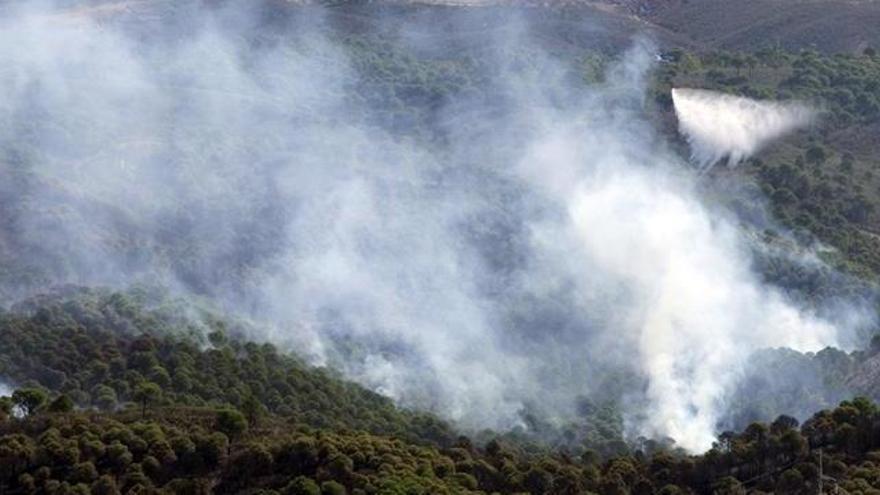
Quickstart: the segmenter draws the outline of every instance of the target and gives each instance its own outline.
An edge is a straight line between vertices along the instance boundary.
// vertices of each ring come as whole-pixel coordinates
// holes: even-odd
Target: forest
[[[516,435],[486,431],[466,436],[435,416],[397,408],[387,399],[344,380],[325,369],[311,367],[269,345],[246,340],[246,325],[220,319],[206,311],[198,321],[180,311],[183,303],[144,289],[121,292],[71,287],[21,303],[0,315],[0,372],[21,386],[0,401],[0,485],[5,493],[232,493],[331,494],[504,493],[562,494],[811,493],[823,482],[827,489],[837,486],[849,493],[877,493],[880,479],[880,409],[870,399],[858,397],[817,413],[802,423],[785,414],[768,423],[756,422],[739,432],[724,431],[710,451],[693,456],[667,442],[644,439],[627,443],[613,427],[592,420],[604,444],[617,443],[619,451],[601,453],[589,442],[579,447],[552,448]]]
[[[268,246],[285,233],[283,224],[230,233],[249,239],[242,251],[222,252],[208,269],[206,241],[188,226],[216,213],[174,205],[174,221],[158,228],[159,248],[125,215],[40,175],[39,163],[44,157],[35,123],[6,143],[0,170],[0,310],[0,394],[0,466],[0,494],[196,494],[219,493],[327,495],[482,493],[561,494],[777,494],[829,493],[880,494],[880,336],[872,326],[856,337],[861,348],[802,353],[786,349],[765,349],[751,358],[710,451],[690,453],[670,438],[632,437],[627,427],[625,388],[639,382],[625,371],[601,377],[608,393],[576,398],[577,418],[557,422],[527,408],[520,411],[520,425],[505,431],[465,428],[437,413],[401,405],[327,365],[313,362],[296,343],[272,341],[264,322],[226,311],[224,304],[264,281],[253,274],[276,269],[270,253],[247,248]],[[830,55],[810,49],[795,51],[771,44],[751,52],[658,47],[643,109],[680,156],[688,156],[687,144],[678,136],[670,90],[679,87],[700,87],[762,100],[802,100],[822,110],[818,123],[787,138],[737,166],[717,165],[702,179],[700,193],[733,211],[739,226],[756,240],[753,268],[765,282],[805,305],[832,305],[841,299],[855,300],[876,313],[880,267],[880,54],[869,46],[857,53]],[[427,54],[379,34],[346,27],[338,42],[353,65],[342,86],[352,122],[382,129],[404,142],[440,148],[457,138],[449,107],[463,100],[488,113],[505,108],[516,95],[499,90],[481,45]],[[59,254],[58,246],[22,234],[16,218],[38,218],[41,230],[87,230],[85,249],[111,245],[103,254],[167,268],[178,285],[172,290],[160,283],[72,285],[54,282],[75,278],[80,266]],[[575,87],[604,84],[606,69],[620,59],[617,49],[580,48],[574,43],[541,48],[571,63],[563,79]],[[464,231],[473,238],[498,240],[487,264],[506,276],[518,261],[516,242],[491,229]],[[545,56],[525,50],[506,54],[505,62],[534,85],[555,68]],[[60,207],[46,209],[6,192],[22,189],[62,198]],[[278,35],[269,30],[247,41],[249,47],[279,44]],[[552,311],[519,318],[554,325]],[[354,356],[363,349],[345,339],[339,346]],[[66,133],[80,124],[45,120]],[[815,255],[820,262],[803,264],[791,253]],[[95,218],[75,219],[83,210]]]

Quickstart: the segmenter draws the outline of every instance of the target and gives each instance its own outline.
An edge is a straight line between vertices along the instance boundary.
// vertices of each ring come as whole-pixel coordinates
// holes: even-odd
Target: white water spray
[[[729,165],[735,165],[753,155],[767,144],[795,130],[808,126],[815,120],[816,111],[801,103],[766,102],[704,90],[673,88],[672,97],[681,132],[686,138],[691,148],[692,157],[702,169],[706,169],[726,158]]]

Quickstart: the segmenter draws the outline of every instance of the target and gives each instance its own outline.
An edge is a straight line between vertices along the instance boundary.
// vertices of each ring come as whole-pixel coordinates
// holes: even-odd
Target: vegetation
[[[699,87],[756,98],[781,100],[796,99],[812,103],[823,110],[818,125],[774,146],[733,171],[743,183],[753,185],[754,193],[727,198],[740,216],[762,230],[770,225],[769,237],[777,236],[776,224],[791,230],[800,243],[822,245],[821,255],[836,268],[874,283],[880,273],[880,175],[874,171],[880,164],[880,57],[871,48],[857,54],[825,55],[811,49],[793,53],[772,45],[749,53],[720,51],[692,52],[677,49],[664,54],[652,85],[657,119],[672,137],[676,133],[670,93],[671,87]],[[347,41],[359,76],[354,93],[362,101],[384,110],[369,118],[399,134],[418,133],[425,140],[443,140],[442,126],[436,125],[444,107],[453,98],[472,98],[491,109],[494,101],[503,107],[502,96],[492,93],[492,86],[479,53],[464,51],[458,56],[439,60],[427,59],[393,44],[354,36]],[[568,60],[576,60],[569,80],[586,84],[598,80],[609,57],[595,51],[566,55]],[[537,75],[544,70],[534,64],[543,58],[523,53],[511,55],[513,63]],[[815,279],[805,282],[806,290],[822,290],[826,286]],[[769,222],[761,207],[768,200],[773,220]],[[717,196],[730,194],[721,183]],[[716,174],[730,173],[718,168]]]
[[[807,47],[815,47],[827,53],[860,52],[867,46],[880,46],[880,37],[874,28],[880,11],[874,2],[841,2],[834,0],[814,0],[807,2],[780,2],[773,0],[742,0],[735,2],[720,0],[683,1],[665,0],[604,0],[616,4],[623,4],[633,7],[631,11],[651,24],[682,36],[692,45],[707,49],[758,50],[769,40],[790,50],[797,50]]]
[[[732,172],[747,184],[751,182],[760,197],[768,199],[773,219],[792,231],[801,242],[818,242],[832,249],[821,252],[836,268],[875,282],[880,272],[880,175],[874,171],[880,164],[880,56],[871,48],[855,54],[826,55],[813,50],[791,52],[774,45],[751,52],[690,52],[678,49],[664,53],[653,82],[654,114],[672,137],[676,133],[670,93],[671,87],[699,87],[761,99],[787,100],[796,99],[812,103],[823,111],[818,125],[774,146]],[[485,108],[504,108],[504,96],[496,92],[490,77],[491,69],[477,50],[464,50],[456,56],[434,59],[380,39],[352,35],[344,42],[351,52],[358,78],[352,88],[356,99],[377,111],[364,117],[399,134],[417,134],[422,140],[443,140],[443,107],[450,102],[461,99],[479,101]],[[574,60],[569,81],[586,85],[598,81],[610,56],[594,50],[563,54],[566,60]],[[729,200],[746,221],[762,217],[762,230],[768,222],[761,210],[761,201],[740,195]],[[539,75],[548,72],[538,64],[546,58],[527,53],[510,54],[510,63],[541,80]]]
[[[264,411],[315,427],[363,430],[378,434],[393,435],[415,442],[447,443],[453,436],[447,425],[430,416],[397,410],[389,399],[344,381],[327,370],[310,368],[293,356],[281,353],[271,344],[257,344],[230,337],[227,332],[246,330],[219,320],[196,324],[188,323],[185,315],[171,313],[169,308],[146,309],[150,301],[162,304],[145,290],[122,293],[82,289],[66,296],[58,295],[24,303],[11,312],[0,316],[0,377],[29,386],[13,393],[12,402],[27,416],[47,402],[45,391],[63,394],[80,406],[111,412],[133,403],[141,419],[147,419],[159,408],[170,405],[196,407],[229,407],[243,411],[253,423]]]
[[[456,435],[449,426],[433,417],[395,408],[389,401],[319,369],[311,368],[265,344],[247,342],[234,324],[215,320],[197,325],[172,310],[176,305],[138,290],[125,293],[82,289],[28,301],[0,316],[0,374],[21,385],[10,397],[0,399],[0,489],[5,493],[276,493],[287,494],[532,493],[537,494],[624,493],[804,493],[817,488],[821,448],[826,486],[836,485],[850,493],[876,493],[880,488],[880,411],[869,399],[859,398],[817,413],[800,427],[795,419],[784,415],[770,424],[753,423],[740,433],[724,432],[711,451],[699,456],[686,455],[668,443],[642,439],[613,453],[529,447],[514,435],[480,434],[478,441]],[[877,353],[868,350],[850,358],[868,360]],[[600,435],[587,443],[602,444]]]
[[[716,52],[693,54],[678,50],[669,53],[658,74],[654,97],[663,110],[671,113],[670,88],[678,86],[707,88],[760,99],[797,99],[813,103],[824,110],[818,125],[767,151],[736,171],[761,189],[764,197],[768,198],[775,218],[807,240],[814,238],[837,250],[824,254],[840,268],[874,280],[880,271],[880,180],[874,171],[879,162],[880,141],[868,129],[880,130],[880,59],[870,51],[865,54],[825,56],[810,50],[794,54],[774,47],[751,53]],[[742,213],[754,215],[747,204],[739,204]]]
[[[0,493],[259,493],[304,494],[533,493],[574,494],[797,493],[816,492],[820,479],[849,493],[880,493],[880,411],[867,397],[833,402],[818,396],[822,409],[803,424],[788,416],[721,434],[712,450],[700,456],[686,455],[669,442],[651,439],[623,442],[623,423],[613,404],[583,404],[583,421],[560,432],[525,413],[530,432],[554,434],[570,440],[539,444],[525,431],[474,433],[470,439],[433,415],[398,408],[388,399],[345,380],[331,370],[309,367],[290,350],[248,340],[249,326],[139,288],[125,292],[69,288],[25,301],[0,314],[0,378],[18,386],[11,396],[0,398]],[[747,179],[769,202],[775,216],[802,241],[821,241],[824,257],[863,280],[840,277],[828,270],[802,271],[773,256],[759,257],[757,269],[776,284],[809,297],[826,297],[830,286],[857,293],[871,292],[880,272],[880,175],[872,171],[880,162],[880,141],[865,134],[880,129],[880,60],[875,53],[829,56],[806,50],[796,54],[773,48],[748,54],[671,52],[661,63],[653,89],[658,119],[670,119],[669,89],[674,86],[699,86],[760,98],[798,98],[815,102],[827,110],[822,123],[731,172]],[[343,41],[354,59],[354,103],[381,110],[362,118],[427,141],[444,139],[436,121],[452,95],[489,101],[503,96],[490,94],[479,59],[464,51],[456,58],[428,60],[386,43],[354,35]],[[842,395],[880,395],[868,371],[878,360],[879,344],[852,355],[831,349],[813,355],[783,354],[765,356],[762,366],[803,369],[815,381],[785,390],[764,387],[757,376],[745,384],[742,396],[753,396],[731,413],[742,422],[767,415],[749,407],[758,402],[767,410],[785,410],[820,383]],[[25,279],[32,288],[50,280],[51,262],[35,268],[5,254],[28,252],[30,245],[5,245],[0,274],[12,286]],[[602,56],[583,53],[571,77],[587,81],[598,77]],[[754,203],[733,197],[734,208],[745,221],[760,216]],[[527,54],[516,54],[513,62],[539,74]],[[13,174],[4,162],[0,176],[34,182],[34,177]],[[783,242],[772,224],[762,237],[771,244]],[[195,263],[175,252],[175,264]],[[15,228],[0,224],[0,234]]]

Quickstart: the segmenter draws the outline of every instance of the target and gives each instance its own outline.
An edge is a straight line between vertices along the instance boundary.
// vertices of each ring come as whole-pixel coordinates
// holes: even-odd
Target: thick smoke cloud
[[[800,103],[763,102],[747,98],[703,90],[677,88],[672,90],[672,96],[681,131],[691,146],[693,159],[702,167],[708,167],[726,158],[730,165],[735,165],[754,154],[769,143],[791,132],[810,125],[817,115],[814,110]]]
[[[708,203],[691,171],[655,134],[643,112],[653,48],[640,42],[609,69],[604,83],[589,85],[572,75],[571,67],[535,48],[526,22],[480,43],[483,57],[477,75],[484,93],[454,95],[433,109],[431,125],[440,137],[424,138],[374,120],[390,103],[359,94],[363,80],[353,48],[329,36],[321,9],[304,8],[300,17],[263,34],[259,11],[235,5],[219,10],[184,9],[175,26],[147,32],[84,15],[30,10],[5,15],[0,28],[0,135],[5,155],[1,199],[7,212],[0,249],[8,263],[31,271],[10,271],[3,288],[9,298],[55,283],[124,285],[155,280],[178,291],[210,296],[230,310],[263,322],[264,337],[411,406],[432,409],[468,428],[521,426],[524,410],[560,423],[576,417],[580,398],[621,400],[632,435],[669,436],[693,451],[708,448],[750,353],[765,346],[814,351],[843,339],[861,322],[840,323],[801,307],[751,272],[751,250],[736,221]],[[767,111],[746,106],[739,124],[746,136],[720,151],[738,160],[782,128],[751,130]],[[404,27],[392,33],[400,43],[436,58],[438,47],[419,45],[418,36]],[[718,153],[717,143],[696,144],[700,161]],[[687,92],[688,102],[703,111],[702,95]],[[728,101],[715,109],[722,113],[740,104]],[[619,376],[634,377],[623,391]],[[533,66],[523,68],[523,52]]]

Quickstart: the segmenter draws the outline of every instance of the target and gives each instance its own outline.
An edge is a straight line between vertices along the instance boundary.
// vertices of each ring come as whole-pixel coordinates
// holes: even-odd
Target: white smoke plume
[[[611,326],[632,333],[648,383],[647,426],[651,435],[669,435],[687,448],[699,451],[710,447],[716,426],[728,409],[727,394],[742,372],[740,365],[756,349],[781,346],[813,352],[837,341],[837,329],[831,324],[797,310],[780,293],[757,284],[749,266],[749,258],[733,225],[710,217],[686,186],[664,183],[667,179],[650,172],[616,174],[600,184],[585,182],[573,196],[568,208],[585,256],[627,286],[634,296],[632,303]]]
[[[637,419],[639,431],[648,436],[669,436],[691,451],[702,451],[711,447],[718,426],[730,406],[729,392],[743,373],[742,366],[755,350],[771,347],[785,347],[812,352],[837,343],[844,329],[796,306],[779,291],[760,283],[751,268],[751,254],[736,221],[709,210],[697,190],[697,177],[679,173],[683,164],[660,148],[648,147],[643,139],[618,127],[589,126],[579,135],[560,134],[538,142],[522,164],[531,179],[547,187],[548,193],[566,206],[566,221],[536,227],[535,243],[551,265],[565,259],[564,271],[577,273],[577,292],[584,306],[604,315],[605,336],[636,356],[635,361],[647,380],[645,416]],[[586,119],[595,123],[609,120],[591,115]],[[602,349],[615,347],[603,341]]]
[[[692,451],[708,448],[747,357],[757,348],[781,346],[810,351],[834,344],[861,322],[818,317],[751,272],[751,252],[738,225],[697,190],[695,177],[651,127],[642,107],[654,51],[640,42],[609,69],[605,83],[588,86],[562,61],[543,53],[529,36],[525,21],[479,41],[480,69],[468,75],[480,85],[443,98],[419,94],[422,70],[406,90],[429,102],[430,116],[411,116],[387,87],[364,95],[363,52],[328,33],[322,9],[303,8],[300,18],[267,28],[250,2],[227,2],[222,9],[206,10],[171,1],[176,11],[151,31],[79,15],[60,22],[42,12],[4,13],[0,28],[0,143],[3,147],[0,195],[6,213],[0,254],[14,253],[10,267],[42,269],[38,287],[63,282],[118,285],[158,278],[182,291],[211,296],[228,308],[266,322],[263,338],[329,366],[405,405],[430,409],[471,429],[523,426],[523,411],[535,409],[557,425],[577,419],[579,398],[619,398],[632,435],[670,436]],[[782,112],[788,125],[801,113],[678,91],[676,104],[691,135],[705,122],[722,134],[741,134],[729,144],[695,133],[696,154],[707,163],[725,154],[738,161],[784,127],[770,116]],[[393,26],[384,26],[412,53],[453,61],[458,52],[424,44],[423,26]],[[430,140],[404,132],[421,119],[441,137]],[[34,280],[28,273],[4,280],[6,295],[27,292],[10,282]],[[703,113],[740,111],[722,127]],[[395,127],[374,123],[391,111]]]
[[[816,114],[815,110],[801,103],[793,102],[767,102],[705,90],[674,88],[671,93],[681,132],[691,147],[692,157],[700,167],[707,168],[726,158],[729,165],[736,165],[757,152],[769,143],[798,129],[808,126],[815,120]]]

